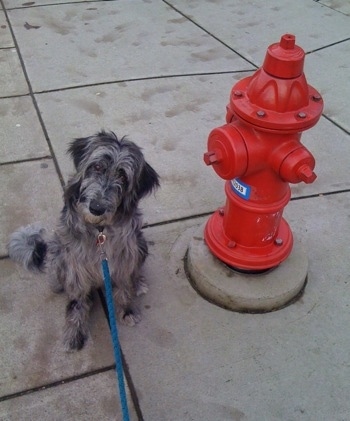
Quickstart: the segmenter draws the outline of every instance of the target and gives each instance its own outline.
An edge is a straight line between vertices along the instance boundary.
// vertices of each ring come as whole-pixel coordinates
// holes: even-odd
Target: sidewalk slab
[[[338,1],[330,0],[323,0],[319,2],[324,5],[347,15],[350,16],[350,3],[347,1],[349,0],[336,0]]]
[[[350,151],[349,136],[325,118],[321,117],[318,123],[311,129],[304,132],[301,138],[301,143],[312,153],[315,158],[316,164],[315,171],[317,178],[313,184],[306,184],[302,182],[297,184],[290,184],[293,198],[303,197],[311,195],[338,191],[350,188],[350,181],[347,174],[348,158]]]
[[[348,378],[350,374],[348,355],[350,340],[344,329],[350,322],[348,295],[349,276],[348,265],[348,240],[350,233],[347,212],[350,194],[339,195],[300,200],[290,203],[286,217],[307,248],[309,257],[309,277],[304,295],[296,303],[276,312],[257,315],[233,313],[209,303],[195,293],[185,275],[183,261],[190,238],[204,219],[165,225],[146,229],[145,234],[151,246],[151,255],[146,264],[146,275],[150,282],[150,291],[142,300],[144,318],[139,326],[137,335],[122,329],[122,342],[127,361],[139,395],[141,408],[146,420],[234,420],[265,421],[327,419],[345,421],[350,411]]]
[[[219,198],[220,203],[224,198],[221,180],[214,176],[211,169],[207,169],[202,160],[210,128],[223,123],[227,98],[230,86],[238,76],[234,74],[224,78],[203,76],[141,81],[91,87],[59,92],[36,95],[38,103],[63,175],[66,179],[72,171],[72,164],[65,152],[69,141],[74,137],[91,135],[101,128],[113,130],[119,136],[128,135],[130,139],[142,147],[146,158],[161,176],[161,189],[153,196],[143,201],[141,206],[145,211],[145,222],[150,223],[213,210],[211,198]],[[60,125],[63,120],[67,125],[66,139],[62,139]],[[192,191],[205,189],[206,194],[195,196]],[[215,94],[223,86],[224,95]]]
[[[116,388],[117,387],[114,369],[107,372],[94,375],[71,382],[6,401],[0,403],[0,418],[4,421],[27,421],[31,420],[50,421],[77,420],[92,421],[101,421],[122,420],[122,414]],[[128,407],[131,421],[137,421],[137,417],[132,404],[129,398]]]
[[[46,5],[60,4],[60,0],[38,0],[34,1],[16,0],[3,0],[5,6],[7,10],[10,10],[14,8],[26,8],[35,7],[39,6]],[[73,0],[69,0],[69,3],[82,2],[82,0]],[[85,3],[92,2],[96,2],[96,0],[83,0]]]
[[[1,89],[0,93],[0,97],[3,97],[28,94],[29,91],[28,86],[23,73],[16,49],[6,49],[0,50],[0,85]]]
[[[306,75],[309,75],[308,82],[323,94],[325,105],[324,114],[350,133],[350,126],[348,108],[348,99],[350,96],[349,73],[350,63],[350,40],[349,40],[323,50],[318,51],[311,54],[306,57],[305,68]],[[348,24],[350,27],[350,17],[348,17]]]
[[[286,33],[296,34],[296,42],[307,52],[344,40],[350,36],[350,26],[348,17],[317,2],[313,1],[296,0],[292,2],[285,0],[271,0],[267,2],[263,2],[256,0],[243,3],[229,0],[222,0],[215,2],[208,0],[171,0],[167,2],[243,56],[260,67],[264,59],[267,47],[273,43],[279,42],[281,36]]]
[[[23,97],[3,98],[0,102],[0,115],[1,119],[0,134],[1,139],[0,148],[0,164],[21,160],[46,157],[50,156],[50,151],[41,128],[31,97]]]
[[[4,396],[43,386],[114,364],[113,354],[107,321],[96,295],[91,313],[90,326],[91,335],[84,348],[80,352],[70,353],[65,352],[62,339],[67,298],[63,295],[51,292],[44,276],[26,272],[7,259],[0,261],[1,273],[0,293],[1,299],[0,313],[2,322],[0,328],[1,371],[0,396]]]
[[[5,13],[2,11],[0,11],[0,48],[5,48],[14,47],[14,44],[12,36],[7,23]],[[0,10],[2,10],[2,8],[0,5]]]
[[[177,74],[213,72],[251,69],[252,66],[165,4],[158,1],[123,0],[116,2],[109,1],[95,2],[92,7],[89,3],[79,3],[10,10],[9,15],[17,40],[21,46],[21,53],[34,91],[42,91],[74,86],[149,77],[156,77]],[[32,28],[25,27],[24,22],[28,22]],[[31,46],[35,45],[35,55]]]
[[[53,163],[51,159],[44,159],[44,160],[24,162],[19,164],[10,164],[0,166],[0,199],[1,203],[0,226],[0,256],[7,255],[6,245],[9,239],[10,234],[21,226],[37,222],[40,222],[48,229],[55,226],[58,217],[63,206],[62,197],[63,192],[56,173]]]
[[[225,124],[226,107],[232,86],[240,79],[247,76],[246,72],[233,74],[183,77],[158,80],[136,81],[82,88],[66,91],[35,95],[61,170],[66,180],[69,174],[73,171],[72,164],[65,152],[71,138],[91,135],[101,128],[111,129],[120,136],[127,135],[143,148],[146,158],[161,176],[161,188],[156,194],[143,201],[141,205],[145,212],[145,222],[150,223],[160,222],[213,211],[224,203],[224,181],[218,177],[212,168],[205,166],[202,153],[206,152],[208,135],[216,127]],[[322,117],[316,126],[302,134],[302,142],[316,158],[316,172],[319,178],[311,185],[300,183],[292,186],[293,197],[305,196],[348,188],[349,184],[347,167],[350,145],[344,132]],[[62,134],[62,122],[65,122],[65,140]],[[332,158],[330,159],[330,141]]]

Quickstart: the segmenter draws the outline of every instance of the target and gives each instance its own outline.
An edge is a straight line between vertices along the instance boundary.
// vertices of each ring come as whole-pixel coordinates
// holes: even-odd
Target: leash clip
[[[99,246],[101,254],[101,258],[105,258],[105,253],[104,248],[103,246],[106,240],[106,235],[101,231],[100,231],[97,236],[97,240],[96,242],[97,246]]]
[[[100,232],[97,237],[97,245],[101,246],[105,243],[106,239],[106,235],[105,235],[101,232]]]

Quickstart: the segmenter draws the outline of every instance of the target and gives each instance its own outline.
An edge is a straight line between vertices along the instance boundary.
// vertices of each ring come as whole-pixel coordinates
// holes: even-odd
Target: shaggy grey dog
[[[69,180],[64,192],[64,205],[58,225],[52,235],[48,235],[44,229],[37,225],[25,226],[12,234],[9,244],[9,255],[13,260],[22,264],[27,269],[46,272],[52,289],[56,292],[65,291],[69,300],[66,310],[66,319],[64,335],[64,343],[67,350],[78,350],[82,348],[88,336],[88,318],[91,305],[91,291],[103,285],[101,265],[101,257],[97,244],[98,233],[102,231],[106,236],[104,248],[109,264],[118,316],[126,325],[133,325],[140,320],[140,315],[133,305],[134,297],[147,292],[147,286],[140,272],[140,268],[148,254],[148,247],[141,230],[142,218],[138,206],[139,200],[159,186],[159,176],[145,160],[140,148],[135,144],[125,138],[119,140],[114,133],[103,131],[93,136],[74,140],[68,150],[74,162],[76,173]]]

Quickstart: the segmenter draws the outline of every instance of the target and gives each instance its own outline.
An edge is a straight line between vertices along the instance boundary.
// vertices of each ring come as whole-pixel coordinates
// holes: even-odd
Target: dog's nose
[[[99,216],[105,213],[106,209],[106,208],[101,205],[97,200],[91,200],[89,207],[89,211],[94,215]]]

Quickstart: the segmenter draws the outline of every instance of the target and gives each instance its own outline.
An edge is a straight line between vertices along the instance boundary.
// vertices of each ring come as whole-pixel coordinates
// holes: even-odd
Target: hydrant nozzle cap
[[[267,50],[264,63],[263,68],[267,73],[275,77],[286,79],[295,78],[299,77],[303,72],[305,54],[303,49],[295,44],[295,36],[291,34],[286,34],[281,37],[281,42],[270,45]]]

